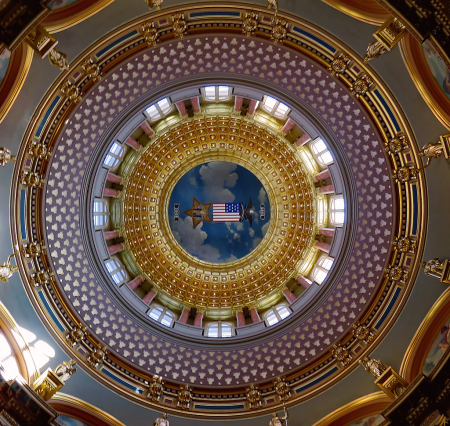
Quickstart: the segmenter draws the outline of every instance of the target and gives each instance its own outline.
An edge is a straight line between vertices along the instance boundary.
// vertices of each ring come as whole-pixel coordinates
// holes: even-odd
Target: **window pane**
[[[206,98],[211,100],[215,100],[215,86],[208,86],[206,87],[205,88],[205,96]]]
[[[97,215],[99,214],[95,215],[94,214],[93,223],[94,221],[94,226],[96,227],[100,226],[104,226],[107,222],[107,216],[103,215]]]
[[[170,109],[171,107],[169,102],[167,98],[164,98],[158,102],[158,106],[159,106],[163,113],[167,113]]]
[[[343,224],[345,219],[345,213],[343,212],[334,212],[331,219],[334,224]]]
[[[120,143],[114,142],[110,150],[110,153],[115,154],[119,156],[121,155],[122,146],[119,144]]]
[[[105,158],[104,163],[107,166],[112,168],[116,166],[119,162],[119,160],[115,158],[108,154]]]
[[[322,139],[320,139],[318,140],[312,144],[312,148],[315,154],[316,153],[320,153],[328,149]]]
[[[171,326],[172,322],[173,316],[170,312],[166,312],[163,317],[161,321],[161,324],[166,326],[169,327]]]
[[[280,306],[276,308],[281,318],[282,319],[283,319],[289,316],[290,314],[289,310],[284,306]]]
[[[333,261],[330,259],[325,259],[322,265],[325,269],[330,270],[331,266],[333,265]]]
[[[265,107],[266,107],[270,110],[272,110],[277,102],[277,100],[269,96],[266,96],[265,100],[264,98],[264,103],[263,103]]]
[[[228,324],[222,324],[221,331],[221,337],[225,338],[232,337],[232,327]]]
[[[316,269],[314,276],[317,283],[322,284],[327,275],[327,273],[319,269]]]
[[[266,318],[269,325],[270,326],[275,324],[280,321],[279,320],[275,314],[276,313],[272,313]]]
[[[160,118],[161,116],[155,105],[151,105],[146,111],[147,113],[150,117],[152,119]]]
[[[219,86],[218,90],[219,96],[219,100],[223,100],[227,98],[228,98],[229,94],[229,87],[227,86]]]
[[[158,307],[154,307],[151,311],[149,315],[150,317],[156,321],[158,321],[163,311],[162,308]]]
[[[275,115],[282,116],[283,116],[288,112],[289,108],[289,107],[282,103],[280,103],[276,110]]]
[[[325,164],[329,164],[333,162],[334,161],[332,156],[330,152],[327,151],[320,156],[321,161]]]
[[[108,272],[111,272],[119,268],[120,268],[120,266],[117,261],[113,260],[110,260],[106,262],[106,265]]]
[[[118,271],[112,275],[112,277],[115,283],[118,284],[122,283],[124,281],[125,277],[125,272],[122,270],[120,270]]]
[[[334,203],[333,208],[337,210],[343,210],[345,207],[344,199],[342,198],[338,198],[333,200]]]
[[[219,337],[218,326],[218,324],[213,324],[208,327],[207,337]]]

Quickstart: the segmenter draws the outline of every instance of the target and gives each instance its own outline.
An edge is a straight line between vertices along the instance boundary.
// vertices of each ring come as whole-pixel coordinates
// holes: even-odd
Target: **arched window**
[[[124,147],[119,143],[118,142],[114,142],[105,158],[104,163],[104,165],[112,169],[116,168],[119,164],[123,158],[125,151]]]
[[[222,102],[227,101],[231,99],[231,87],[223,85],[217,86],[207,86],[202,89],[202,95],[204,100],[210,102]]]
[[[105,262],[105,265],[111,277],[116,284],[119,285],[123,283],[127,280],[127,274],[124,267],[117,259],[113,258]]]
[[[232,337],[234,333],[232,324],[230,323],[219,322],[215,323],[212,323],[207,326],[206,333],[205,335],[208,337],[217,338],[227,338]]]
[[[283,319],[287,317],[291,314],[291,311],[287,308],[285,304],[281,304],[274,307],[270,310],[268,311],[264,314],[264,318],[268,326],[271,326],[276,324]]]
[[[12,350],[6,338],[0,330],[0,364],[4,369],[2,373],[3,377],[7,380],[13,380],[16,376],[20,376],[20,372],[18,364],[12,352]]]
[[[313,155],[320,165],[324,167],[334,162],[334,160],[325,143],[321,138],[318,138],[310,142],[309,146]]]
[[[270,96],[265,95],[261,104],[261,108],[271,115],[279,119],[285,119],[290,111],[290,108],[286,105],[282,103],[274,98]]]
[[[319,258],[319,259],[313,269],[311,275],[312,279],[319,284],[322,284],[328,274],[328,273],[332,266],[333,265],[334,259],[325,255],[324,255]]]
[[[148,313],[149,317],[165,326],[170,327],[171,327],[175,319],[175,315],[170,311],[168,309],[158,305],[153,305],[151,309]]]
[[[107,202],[104,200],[95,200],[93,204],[93,219],[94,227],[99,228],[104,228],[107,226],[109,217],[108,206]]]
[[[147,108],[146,111],[149,117],[151,122],[153,122],[161,119],[171,112],[173,108],[173,107],[172,103],[171,105],[168,98],[164,98]]]
[[[339,226],[344,224],[345,218],[345,202],[343,196],[331,196],[330,199],[329,216],[329,220],[332,225]]]

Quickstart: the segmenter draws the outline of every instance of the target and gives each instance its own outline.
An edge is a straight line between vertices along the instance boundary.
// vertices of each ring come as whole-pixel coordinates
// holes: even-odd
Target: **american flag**
[[[240,222],[240,203],[213,203],[213,222]]]

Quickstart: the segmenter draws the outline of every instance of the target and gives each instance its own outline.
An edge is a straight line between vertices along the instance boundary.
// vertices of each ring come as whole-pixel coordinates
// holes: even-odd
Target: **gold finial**
[[[61,71],[67,70],[69,69],[69,65],[68,63],[67,56],[65,53],[58,51],[54,48],[49,53],[48,57],[51,64],[58,67]]]
[[[163,391],[163,387],[164,385],[163,378],[159,376],[153,376],[152,381],[149,386],[149,389],[147,397],[153,401],[155,402],[159,402],[161,395],[162,397]]]
[[[0,147],[0,166],[4,166],[9,163],[11,162],[15,162],[16,161],[16,157],[11,155],[11,151],[6,148],[2,147]]]
[[[15,266],[11,265],[11,258],[20,253],[18,251],[8,257],[6,262],[1,265],[0,266],[0,282],[8,282],[10,277],[16,272],[18,271],[18,266]]]

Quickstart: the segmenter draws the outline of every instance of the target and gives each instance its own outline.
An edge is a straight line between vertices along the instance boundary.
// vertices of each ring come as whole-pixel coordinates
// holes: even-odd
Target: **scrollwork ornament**
[[[157,10],[159,10],[164,0],[145,0],[150,10],[151,10],[154,8]]]
[[[75,367],[76,363],[76,362],[71,359],[70,358],[69,362],[63,362],[62,364],[58,365],[54,372],[61,382],[66,383],[77,370]]]
[[[102,79],[101,72],[99,65],[92,60],[92,58],[88,58],[83,64],[82,67],[86,73],[87,77],[93,81],[93,82],[97,82],[101,80]]]
[[[363,95],[367,93],[367,92],[371,87],[374,83],[372,79],[368,76],[367,75],[363,75],[363,76],[355,80],[350,90],[353,95],[358,98]]]
[[[35,274],[30,277],[30,283],[36,287],[41,287],[43,286],[52,280],[53,276],[53,272],[49,272],[45,270],[42,270],[35,273]]]
[[[439,258],[435,258],[431,260],[426,262],[422,262],[420,266],[424,269],[424,273],[429,276],[431,276],[440,279],[443,277],[444,269],[444,265],[446,261],[440,261]]]
[[[291,398],[291,390],[290,386],[283,377],[283,380],[279,377],[275,380],[274,384],[275,390],[281,402],[285,402],[289,399]]]
[[[271,40],[276,44],[282,42],[286,38],[287,34],[287,30],[289,25],[287,21],[286,20],[275,17],[272,19],[272,23]]]
[[[31,155],[37,158],[45,159],[49,159],[52,153],[47,147],[47,146],[42,143],[40,143],[36,141],[31,141],[28,147],[28,151],[29,155]]]
[[[177,407],[179,407],[184,410],[189,410],[191,401],[192,399],[192,393],[190,387],[187,385],[183,385],[185,386],[181,386],[180,392],[178,394]]]
[[[394,282],[398,282],[401,281],[406,282],[409,276],[409,272],[399,267],[394,266],[386,270],[387,275],[388,273],[388,278]]]
[[[387,50],[379,40],[375,40],[369,44],[367,49],[366,54],[363,59],[365,64],[368,64],[369,61],[378,58],[384,54]]]
[[[405,183],[410,181],[411,180],[415,180],[418,178],[419,170],[414,167],[408,167],[404,166],[406,167],[402,167],[395,171],[393,175],[394,179],[398,182]]]
[[[417,247],[417,241],[406,237],[402,238],[398,238],[393,244],[395,249],[403,253],[410,252],[415,253],[415,251]]]
[[[261,397],[261,393],[258,388],[258,387],[253,384],[251,384],[246,393],[247,400],[249,404],[249,408],[251,409],[255,409],[259,408],[262,404]]]
[[[75,103],[77,103],[82,100],[82,99],[79,87],[71,82],[69,79],[61,88],[61,92],[71,101]]]
[[[34,258],[41,254],[45,252],[46,247],[43,243],[31,242],[33,243],[26,244],[21,247],[22,251],[25,256],[30,258],[30,257]]]
[[[44,179],[37,173],[36,172],[32,172],[22,171],[20,179],[21,184],[26,186],[42,188],[44,183]]]
[[[159,33],[157,29],[155,28],[153,20],[144,24],[142,27],[143,32],[145,41],[147,42],[148,46],[153,47],[155,47],[157,43],[159,40]]]
[[[367,345],[369,343],[373,341],[374,337],[372,333],[368,327],[359,323],[355,324],[353,324],[352,328],[353,328],[352,332],[355,337],[359,340],[363,342]]]
[[[108,352],[107,347],[105,346],[99,345],[98,347],[93,350],[87,359],[87,363],[93,368],[98,368],[104,361]]]
[[[49,60],[51,64],[57,67],[62,71],[68,70],[69,66],[66,54],[55,49],[52,49],[48,55]]]
[[[341,53],[338,57],[334,59],[329,68],[330,74],[333,76],[337,77],[340,75],[344,74],[345,71],[348,67],[348,65],[351,60],[348,56]]]
[[[73,329],[66,335],[66,339],[70,344],[73,347],[77,345],[79,343],[86,337],[87,333],[87,327],[85,326],[80,326]]]
[[[248,37],[254,34],[254,33],[258,26],[258,14],[257,14],[253,12],[247,12],[243,21],[242,29],[242,33],[246,35]]]
[[[386,145],[386,151],[389,153],[393,154],[397,154],[399,153],[408,147],[408,143],[405,136],[401,136],[391,139]]]
[[[176,37],[183,38],[186,32],[187,28],[187,24],[185,20],[184,19],[184,13],[178,13],[172,16],[173,24],[173,31]]]
[[[347,348],[339,343],[338,345],[333,345],[332,353],[335,358],[339,361],[345,366],[349,365],[352,361],[352,357]]]
[[[151,400],[158,403],[163,393],[164,388],[163,387],[164,385],[163,378],[159,376],[154,376],[149,386],[148,395],[147,397]]]
[[[363,365],[364,369],[368,372],[372,374],[375,378],[379,378],[388,368],[387,366],[383,364],[380,360],[372,359],[370,357],[366,357],[358,362],[362,365]]]

